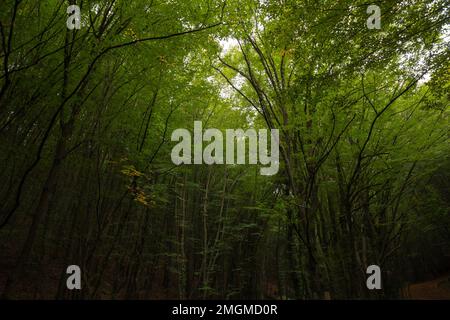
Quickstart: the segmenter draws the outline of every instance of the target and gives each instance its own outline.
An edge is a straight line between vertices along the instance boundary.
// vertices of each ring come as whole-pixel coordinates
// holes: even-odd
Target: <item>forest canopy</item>
[[[3,298],[54,299],[356,299],[405,298],[404,289],[408,284],[431,279],[450,273],[450,156],[449,133],[450,70],[450,8],[447,0],[362,1],[236,0],[4,0],[0,1],[0,279],[0,293]],[[251,160],[251,151],[244,162],[175,163],[171,155],[176,143],[172,135],[177,129],[194,135],[187,144],[194,150],[196,141],[205,149],[209,142],[195,140],[194,124],[200,122],[225,140],[227,128],[256,134],[239,138],[243,142],[272,131],[271,154],[278,150],[275,175],[260,174],[268,164]],[[82,290],[66,289],[67,269],[72,264],[82,271]],[[380,266],[382,289],[370,291],[366,285],[368,266]]]

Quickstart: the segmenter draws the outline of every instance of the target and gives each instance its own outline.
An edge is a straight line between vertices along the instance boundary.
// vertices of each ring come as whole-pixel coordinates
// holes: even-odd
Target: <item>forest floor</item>
[[[450,300],[450,274],[428,281],[424,282],[410,284],[403,289],[403,295],[402,293],[404,299],[419,300]]]

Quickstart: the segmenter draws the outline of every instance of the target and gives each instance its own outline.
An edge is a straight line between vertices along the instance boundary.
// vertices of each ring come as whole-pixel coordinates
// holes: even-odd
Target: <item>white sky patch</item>
[[[183,63],[185,67],[188,67],[192,60],[192,58],[193,58],[191,53],[189,53],[184,57],[183,58]]]
[[[92,10],[93,10],[95,14],[98,14],[100,10],[100,6],[99,4],[95,4],[92,6]]]
[[[238,47],[238,41],[234,38],[229,37],[224,39],[219,40],[219,43],[222,49],[222,50],[221,54],[223,55],[227,54],[230,50],[236,47]]]
[[[221,47],[221,56],[225,56],[228,52],[234,48],[238,47],[239,45],[238,41],[234,38],[230,37],[226,37],[228,38],[219,39],[219,44]],[[231,99],[236,92],[235,91],[230,85],[226,84],[226,85],[222,86],[220,92],[220,97],[223,99]],[[242,76],[238,75],[231,79],[231,80],[234,86],[235,85],[238,89],[242,88],[242,87],[245,82],[245,80]]]
[[[427,64],[427,60],[431,58],[432,55],[436,56],[442,53],[449,48],[450,44],[450,24],[443,27],[441,38],[441,43],[434,43],[432,49],[422,50],[421,55],[417,61],[414,54],[408,53],[403,54],[400,58],[400,66],[413,73],[419,74],[420,73],[428,68]],[[419,85],[426,83],[431,80],[431,75],[430,71],[427,71],[418,82]]]
[[[227,84],[227,85],[221,88],[220,93],[220,97],[223,99],[230,99],[237,92],[231,86]],[[244,77],[239,74],[236,75],[236,76],[231,79],[231,81],[236,88],[240,90],[241,90],[246,80]]]
[[[232,79],[232,82],[237,89],[241,89],[244,84],[246,80],[242,75],[238,74]]]
[[[221,88],[219,94],[220,98],[225,100],[227,99],[231,99],[231,98],[234,94],[235,93],[233,88],[230,87],[232,86],[221,86]]]

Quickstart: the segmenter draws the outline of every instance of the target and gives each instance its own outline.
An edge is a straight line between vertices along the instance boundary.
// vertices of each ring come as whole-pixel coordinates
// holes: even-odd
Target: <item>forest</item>
[[[412,284],[444,277],[439,286],[450,300],[450,143],[449,137],[450,75],[450,6],[448,0],[239,0],[0,0],[0,299],[113,299],[125,300],[196,299],[277,300],[310,299],[414,299],[404,291]],[[81,290],[68,289],[68,266],[77,266],[81,273]],[[382,287],[374,289],[367,287],[368,266],[379,266]],[[245,134],[229,137],[228,130]],[[174,162],[175,150],[184,156]],[[181,137],[189,137],[180,149]]]

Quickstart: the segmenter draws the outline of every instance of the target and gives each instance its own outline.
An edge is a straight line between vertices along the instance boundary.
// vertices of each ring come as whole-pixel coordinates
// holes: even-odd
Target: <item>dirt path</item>
[[[450,300],[450,274],[442,277],[429,281],[418,283],[411,284],[403,289],[403,294],[402,294],[405,299],[418,300]]]

